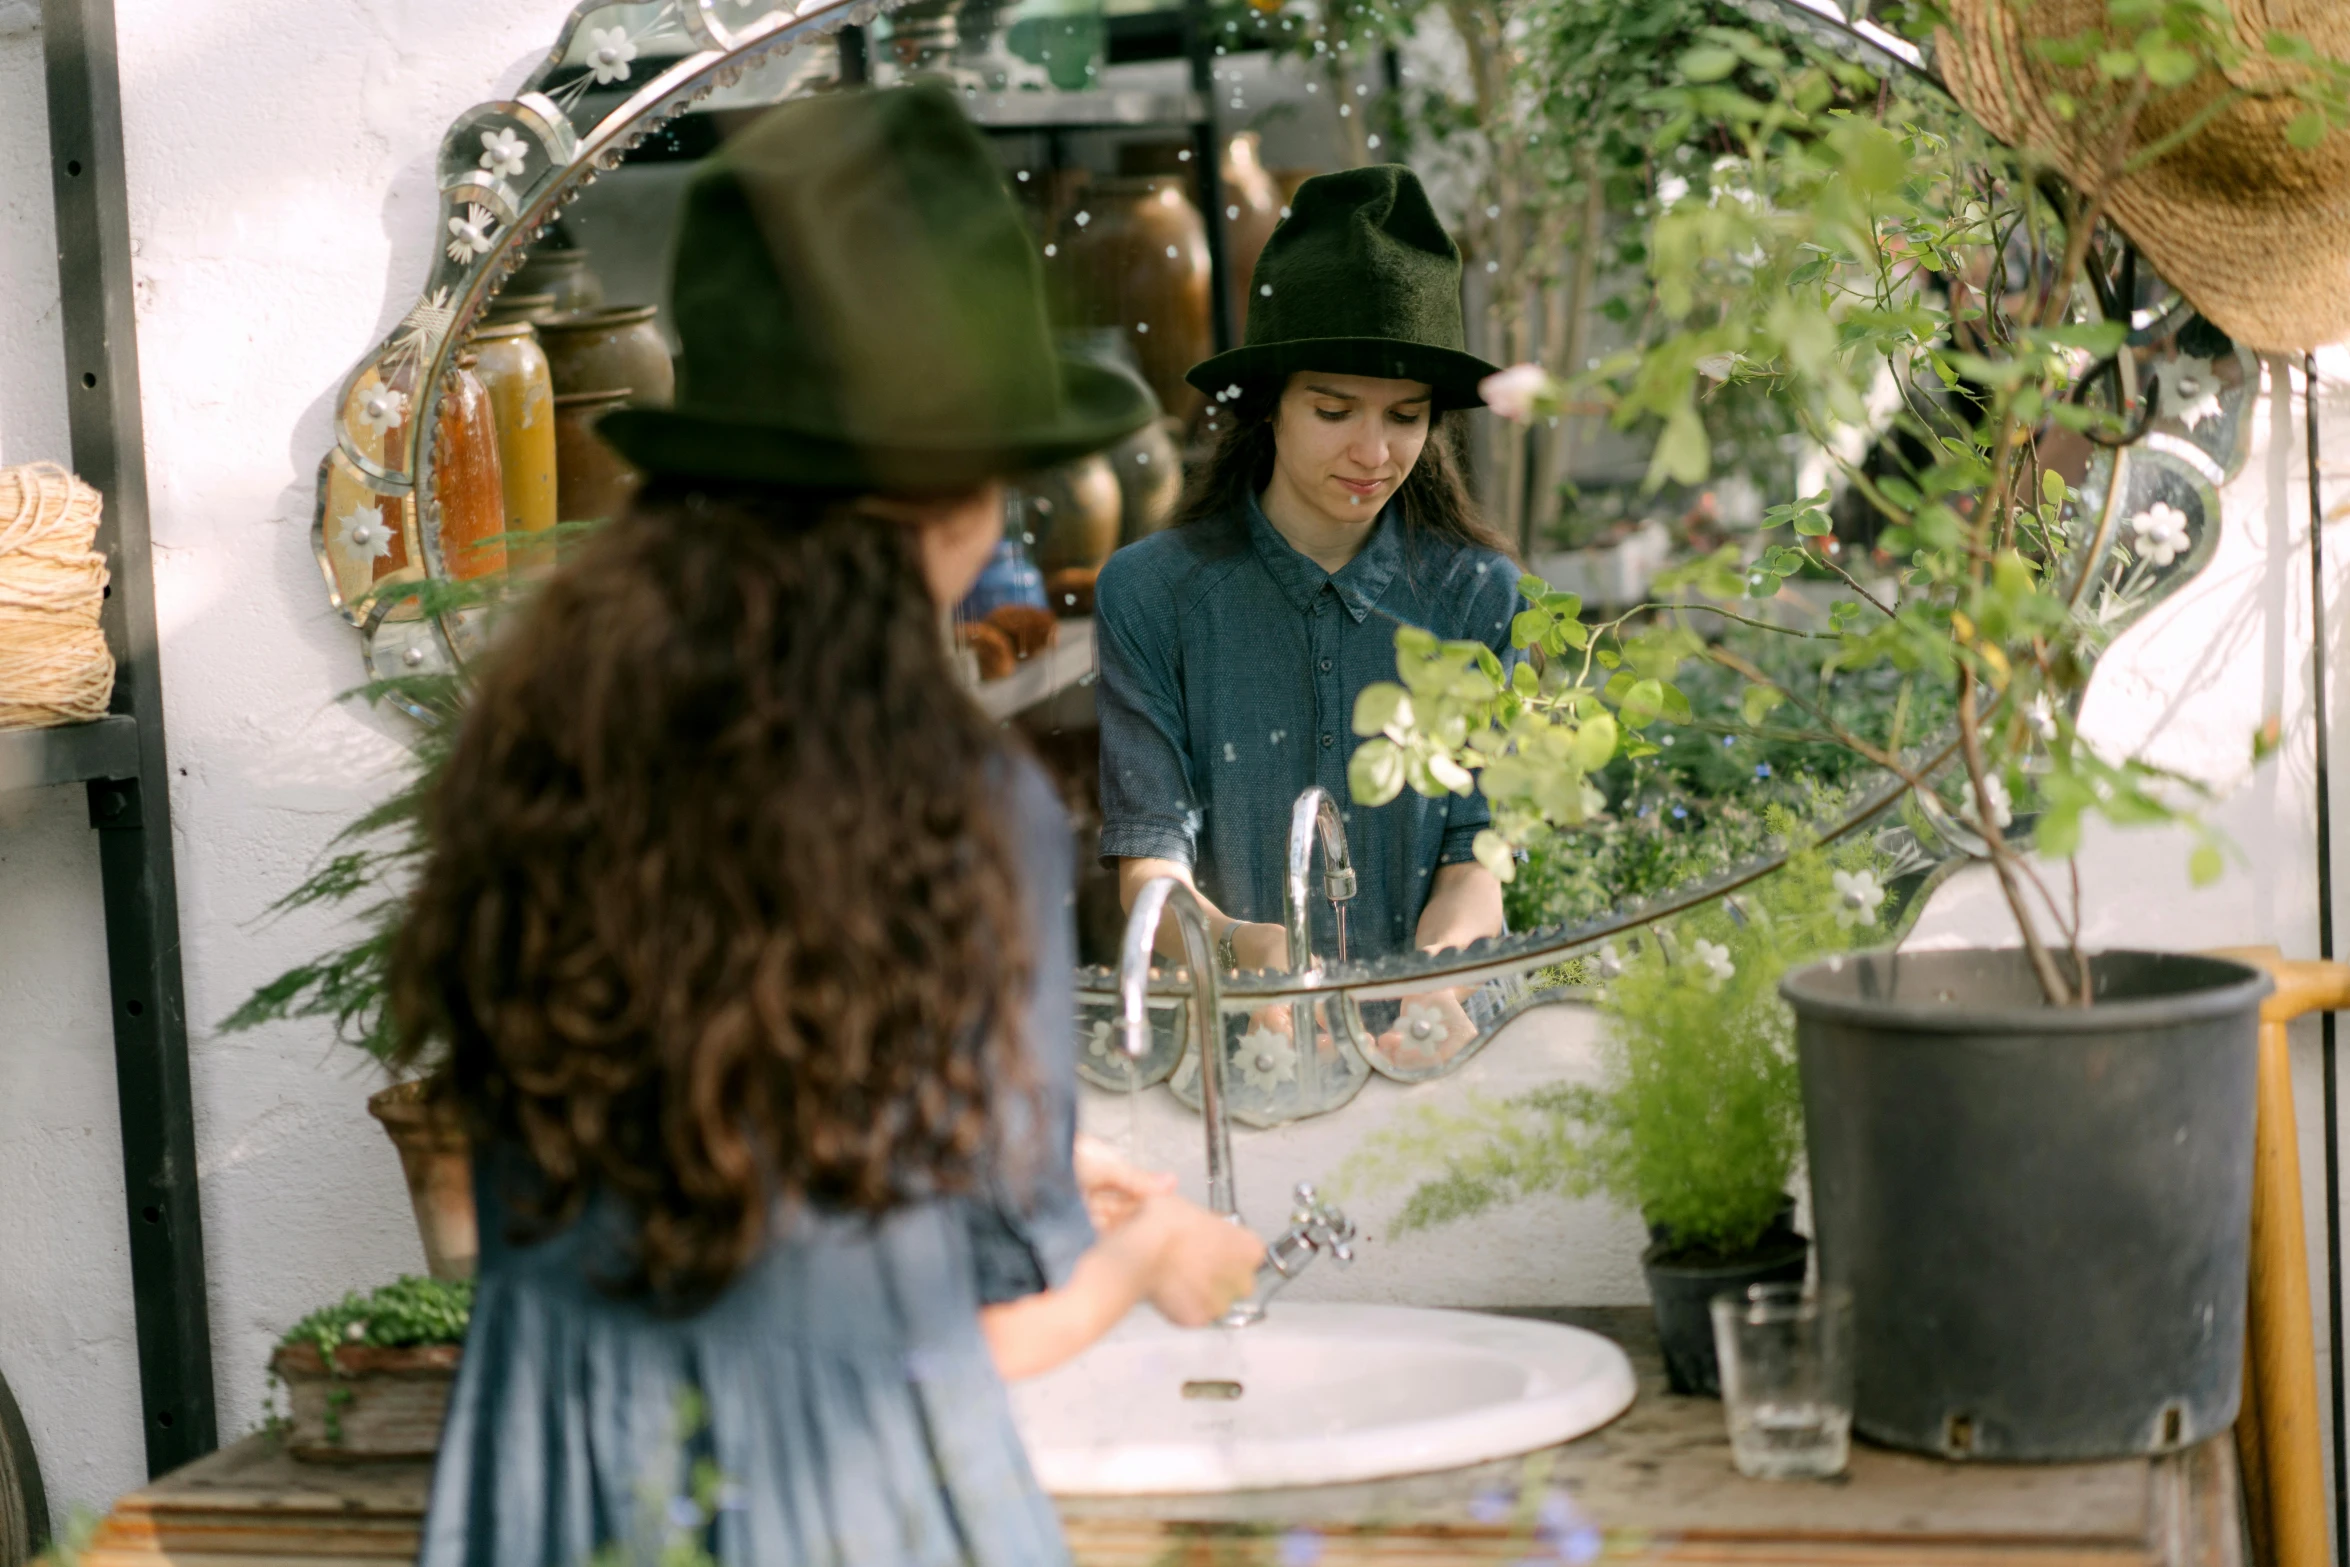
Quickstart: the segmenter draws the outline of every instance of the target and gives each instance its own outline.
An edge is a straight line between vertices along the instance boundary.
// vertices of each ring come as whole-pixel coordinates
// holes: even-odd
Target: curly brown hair
[[[864,515],[848,495],[657,483],[549,579],[483,670],[425,822],[431,851],[393,957],[392,1006],[408,1062],[439,1040],[449,1047],[446,1084],[476,1137],[521,1149],[542,1178],[515,1198],[520,1241],[567,1226],[598,1191],[618,1198],[634,1223],[632,1254],[607,1284],[684,1305],[710,1297],[752,1261],[791,1199],[877,1214],[923,1193],[968,1189],[995,1148],[1002,1096],[1032,1088],[1018,1036],[1030,970],[1024,904],[1005,811],[1008,743],[954,682],[910,527]]]

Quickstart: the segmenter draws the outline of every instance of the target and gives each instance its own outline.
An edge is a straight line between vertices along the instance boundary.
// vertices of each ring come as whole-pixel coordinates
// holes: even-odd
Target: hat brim
[[[1235,384],[1245,385],[1308,370],[1425,382],[1431,386],[1435,405],[1442,410],[1484,406],[1477,384],[1499,368],[1467,352],[1391,338],[1333,337],[1244,346],[1222,353],[1191,367],[1186,382],[1211,397]]]
[[[1153,396],[1136,378],[1090,363],[1062,358],[1063,404],[1059,419],[1043,427],[956,438],[861,438],[840,433],[796,429],[753,417],[691,407],[617,409],[597,422],[595,432],[633,464],[651,474],[852,489],[948,489],[1056,465],[1103,449],[1143,426],[1160,412]]]

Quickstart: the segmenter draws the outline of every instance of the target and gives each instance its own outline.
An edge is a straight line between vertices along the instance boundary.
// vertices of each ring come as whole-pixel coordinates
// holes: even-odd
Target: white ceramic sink
[[[1242,1329],[1179,1330],[1143,1309],[1066,1367],[1012,1386],[1015,1413],[1041,1486],[1056,1495],[1128,1495],[1214,1492],[1356,1481],[1456,1467],[1555,1445],[1603,1426],[1629,1406],[1636,1390],[1632,1368],[1614,1343],[1578,1328],[1460,1311],[1274,1301],[1265,1320]]]

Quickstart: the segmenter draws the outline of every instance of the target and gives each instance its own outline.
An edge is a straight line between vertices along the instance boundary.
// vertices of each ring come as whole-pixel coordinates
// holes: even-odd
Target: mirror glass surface
[[[1159,1088],[1197,1106],[1187,984],[1172,962],[1153,982],[1151,1049],[1137,1061],[1121,1047],[1114,972],[1124,920],[1116,857],[1190,861],[1204,895],[1234,916],[1280,928],[1296,798],[1317,783],[1331,795],[1354,873],[1343,926],[1318,844],[1303,882],[1307,949],[1282,971],[1227,974],[1220,1009],[1234,1117],[1263,1126],[1339,1108],[1374,1075],[1414,1082],[1457,1069],[1525,1008],[1579,996],[1641,926],[1745,886],[1784,861],[1765,807],[1784,803],[1826,836],[1868,835],[1886,867],[1882,935],[1897,935],[1932,885],[1982,847],[1952,803],[1829,749],[1776,741],[1736,722],[1738,689],[1690,681],[1691,721],[1659,728],[1656,753],[1598,775],[1606,806],[1589,831],[1535,845],[1478,940],[1424,952],[1430,890],[1460,872],[1483,805],[1475,795],[1358,805],[1346,785],[1361,686],[1392,677],[1398,623],[1481,640],[1508,659],[1520,560],[1407,532],[1389,509],[1335,574],[1315,564],[1262,507],[1175,524],[1178,495],[1247,408],[1188,386],[1183,372],[1245,331],[1251,266],[1304,178],[1382,156],[1352,107],[1399,86],[1392,56],[1323,65],[1264,16],[1202,54],[1208,92],[1194,92],[1183,14],[1039,0],[788,7],[761,0],[665,0],[578,8],[523,93],[460,116],[441,148],[444,219],[419,303],[346,382],[312,539],[333,605],[358,628],[374,675],[462,670],[500,593],[559,559],[565,535],[624,506],[637,477],[592,431],[603,412],[672,396],[676,340],[666,298],[681,199],[699,161],[774,103],[863,81],[945,80],[985,132],[1037,245],[1063,350],[1132,377],[1153,393],[1160,416],[1115,447],[1008,487],[1005,542],[947,628],[978,703],[1020,733],[1058,782],[1076,834],[1080,1074],[1103,1089]],[[2160,561],[2103,527],[2073,530],[2075,607],[2112,636],[2205,562],[2217,538],[2217,490],[2245,459],[2257,365],[2240,350],[2199,358],[2185,307],[2140,268],[2130,334],[2131,374],[2175,391],[2134,446],[2082,449],[2073,478],[2084,520],[2177,509],[2185,541]],[[1522,562],[1595,609],[1632,610],[1664,564],[1734,542],[1817,473],[1784,447],[1730,463],[1703,490],[1644,492],[1645,446],[1588,419],[1564,473],[1574,507]],[[1453,414],[1432,432],[1416,418],[1488,506],[1509,472],[1491,414]],[[1824,624],[1840,584],[1793,579],[1759,612],[1793,625]],[[1947,715],[1917,714],[1913,765],[1948,775]],[[1477,260],[1468,267],[1470,347],[1487,355]],[[1307,421],[1352,406],[1317,393],[1277,417]],[[1859,710],[1892,700],[1862,680],[1849,693]],[[1838,519],[1866,553],[1865,519]],[[1592,345],[1616,329],[1593,308]],[[1440,204],[1460,192],[1432,167]]]

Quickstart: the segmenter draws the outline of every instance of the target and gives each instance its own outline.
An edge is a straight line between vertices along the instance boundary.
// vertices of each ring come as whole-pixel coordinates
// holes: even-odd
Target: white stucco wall
[[[324,403],[345,367],[406,308],[432,228],[431,149],[456,110],[512,87],[568,9],[563,0],[342,0],[119,0],[143,378],[212,1317],[224,1437],[257,1421],[268,1342],[321,1299],[421,1264],[393,1155],[361,1106],[368,1082],[316,1032],[287,1028],[224,1041],[211,1028],[254,984],[324,941],[317,921],[257,922],[396,756],[394,730],[334,702],[358,676],[351,633],[328,614],[305,544],[313,471],[328,442]],[[0,1365],[26,1408],[56,1506],[100,1506],[143,1478],[94,848],[77,789],[0,796]],[[2262,939],[2314,950],[2303,518],[2297,420],[2229,501],[2227,540],[2208,572],[2114,651],[2089,702],[2093,730],[2123,742],[2167,715],[2159,757],[2232,786],[2218,817],[2250,862],[2213,890],[2188,891],[2181,844],[2095,836],[2084,859],[2094,940],[2177,946]],[[67,455],[36,6],[0,0],[0,463]],[[1546,1211],[1361,1265],[1362,1289],[1391,1298],[1634,1298],[1636,1230],[1620,1214]],[[1270,1223],[1292,1173],[1311,1174],[1328,1126],[1242,1138],[1244,1194]],[[1964,880],[1946,889],[1918,934],[1923,942],[1996,936],[1997,902]],[[2247,771],[2251,728],[2270,711],[2286,721],[2285,755],[2257,774]],[[1183,1150],[1182,1127],[1151,1133]],[[1485,1071],[1518,1070],[1498,1049]],[[2335,733],[2350,715],[2337,685]],[[2350,459],[2350,427],[2329,444]]]

